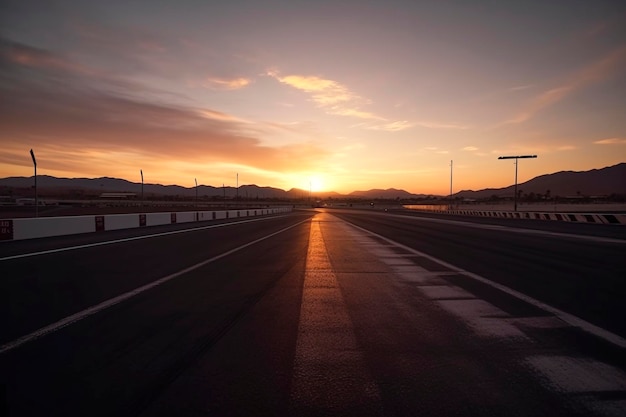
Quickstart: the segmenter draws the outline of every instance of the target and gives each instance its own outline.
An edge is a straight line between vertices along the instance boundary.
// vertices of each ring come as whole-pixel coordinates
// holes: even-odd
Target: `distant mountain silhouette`
[[[621,163],[616,165],[599,169],[593,169],[589,171],[563,171],[551,174],[542,175],[525,182],[518,184],[518,193],[521,189],[523,194],[535,193],[544,196],[549,190],[549,195],[565,197],[570,196],[602,196],[614,194],[626,195],[626,163]],[[495,195],[499,197],[512,197],[514,193],[514,185],[498,189],[466,190],[454,194],[455,197],[482,199]]]
[[[372,199],[396,199],[398,198],[403,199],[407,199],[419,197],[424,197],[423,193],[420,195],[412,194],[404,190],[391,188],[389,189],[374,189],[366,191],[355,191],[349,194],[350,197],[354,197]]]
[[[543,175],[517,185],[524,194],[534,193],[544,195],[549,191],[550,196],[595,196],[617,194],[626,194],[626,162],[614,166],[582,172],[566,171]],[[309,198],[316,199],[339,198],[372,199],[401,199],[424,198],[425,194],[413,194],[401,189],[375,189],[364,191],[355,191],[346,195],[333,192],[315,192],[294,188],[287,191],[277,188],[253,185],[241,185],[238,190],[234,187],[218,187],[199,185],[197,191],[199,196],[232,198],[236,196],[249,199],[266,199],[270,198],[287,199]],[[85,193],[97,195],[104,192],[118,192],[141,193],[141,184],[121,179],[108,177],[94,178],[59,178],[40,174],[37,179],[40,189],[54,189],[60,192],[81,190]],[[176,185],[144,184],[144,193],[147,197],[152,195],[191,197],[196,195],[196,187],[184,187]],[[464,190],[454,194],[455,197],[481,199],[495,195],[499,197],[512,197],[514,192],[514,185],[498,189]],[[34,183],[33,177],[9,177],[0,180],[0,187],[9,187],[19,189],[27,189],[32,187]]]

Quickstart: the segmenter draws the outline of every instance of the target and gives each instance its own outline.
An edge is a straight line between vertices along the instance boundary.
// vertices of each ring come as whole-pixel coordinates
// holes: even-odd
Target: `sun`
[[[322,177],[318,175],[314,176],[310,176],[310,190],[313,192],[317,192],[324,191],[324,182]]]

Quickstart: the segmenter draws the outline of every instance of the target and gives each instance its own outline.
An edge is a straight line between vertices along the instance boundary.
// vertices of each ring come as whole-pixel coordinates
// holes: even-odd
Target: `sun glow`
[[[312,176],[310,179],[310,189],[312,192],[316,192],[325,191],[323,178],[319,176]]]

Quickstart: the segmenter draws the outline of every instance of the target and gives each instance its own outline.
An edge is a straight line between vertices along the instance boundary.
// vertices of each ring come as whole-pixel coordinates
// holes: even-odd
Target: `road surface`
[[[1,411],[8,415],[197,416],[273,416],[556,415],[623,415],[626,410],[626,364],[623,315],[625,236],[606,228],[542,231],[517,222],[505,224],[350,210],[319,210],[248,220],[135,230],[0,244],[0,363]]]

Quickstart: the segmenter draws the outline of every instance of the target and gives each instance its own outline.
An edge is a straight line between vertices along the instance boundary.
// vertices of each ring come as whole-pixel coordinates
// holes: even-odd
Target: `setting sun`
[[[321,176],[314,176],[310,178],[310,189],[313,193],[314,192],[326,191],[324,186],[324,182]]]

